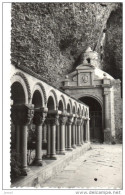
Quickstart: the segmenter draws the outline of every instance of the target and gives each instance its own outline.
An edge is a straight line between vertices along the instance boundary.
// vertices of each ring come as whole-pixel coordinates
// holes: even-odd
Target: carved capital
[[[85,124],[84,123],[84,119],[82,117],[81,121],[81,125]]]
[[[82,125],[82,120],[83,119],[79,118],[77,120],[77,125],[80,126]]]
[[[51,125],[57,125],[58,127],[59,123],[59,115],[57,114],[48,114],[47,118],[47,122]]]
[[[77,125],[77,117],[75,117],[74,116],[73,125]]]
[[[67,117],[66,116],[60,115],[59,120],[61,125],[65,125],[67,121]]]
[[[44,122],[46,118],[47,114],[47,112],[43,112],[40,108],[39,110],[35,110],[33,121],[35,125],[42,125]]]
[[[70,125],[73,123],[73,116],[71,115],[72,116],[68,116],[67,124]]]
[[[25,104],[21,105],[13,105],[11,109],[11,116],[12,120],[15,125],[26,125],[30,124],[31,121],[34,115],[34,105],[30,104]]]

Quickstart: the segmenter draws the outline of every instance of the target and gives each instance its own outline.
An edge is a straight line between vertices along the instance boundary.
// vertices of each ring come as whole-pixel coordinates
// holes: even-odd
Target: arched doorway
[[[90,138],[91,142],[97,142],[102,143],[104,141],[104,137],[102,123],[102,108],[100,104],[95,98],[86,96],[85,97],[81,97],[80,100],[81,101],[85,103],[85,104],[89,106],[90,123]]]

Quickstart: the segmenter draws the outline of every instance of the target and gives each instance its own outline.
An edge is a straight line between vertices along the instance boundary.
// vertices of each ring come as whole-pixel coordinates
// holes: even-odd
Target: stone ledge
[[[85,143],[85,144],[81,146],[83,147],[79,147],[74,150],[71,152],[66,152],[66,154],[65,156],[61,155],[57,155],[57,157],[58,157],[56,161],[50,160],[49,159],[49,163],[45,166],[43,167],[39,167],[33,166],[35,167],[30,167],[30,171],[28,172],[28,176],[24,177],[21,177],[19,181],[15,182],[11,185],[11,188],[15,188],[30,187],[35,187],[40,184],[41,187],[43,185],[41,184],[50,178],[54,176],[58,173],[64,170],[64,169],[70,162],[71,161],[77,158],[82,155],[88,150],[89,150],[91,146],[90,143]]]

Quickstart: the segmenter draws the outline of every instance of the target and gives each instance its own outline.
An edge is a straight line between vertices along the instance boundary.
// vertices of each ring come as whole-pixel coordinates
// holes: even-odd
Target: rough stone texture
[[[122,141],[122,137],[123,131],[122,133],[123,129],[122,125],[123,123],[122,118],[124,117],[122,116],[123,110],[123,103],[121,97],[121,85],[119,82],[115,84],[114,95],[114,106],[115,118],[115,122],[116,138],[116,142],[121,143]]]
[[[118,8],[114,11],[112,11],[110,16],[107,22],[107,26],[106,37],[104,48],[104,57],[103,66],[104,70],[114,77],[114,78],[122,80],[122,4],[119,4]]]
[[[11,50],[12,64],[22,64],[28,67],[34,71],[40,74],[48,81],[56,86],[60,86],[60,82],[58,82],[62,76],[72,71],[80,62],[82,58],[82,55],[88,46],[92,46],[92,49],[96,49],[98,41],[101,36],[102,31],[105,27],[106,22],[112,10],[119,5],[116,3],[12,3],[12,31],[11,33],[12,37]]]

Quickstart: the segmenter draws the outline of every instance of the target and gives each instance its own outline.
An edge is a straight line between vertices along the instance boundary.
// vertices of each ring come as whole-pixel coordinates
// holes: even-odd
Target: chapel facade
[[[118,124],[117,125],[118,118],[120,118],[118,111],[116,107],[116,104],[122,104],[121,99],[121,95],[120,90],[121,88],[119,79],[115,79],[107,73],[100,69],[101,65],[99,56],[97,52],[96,51],[92,51],[90,47],[89,47],[84,54],[84,59],[82,64],[76,67],[76,70],[67,75],[66,76],[63,83],[63,90],[70,95],[81,101],[86,103],[89,107],[90,119],[90,139],[92,142],[107,143],[111,143],[116,141],[117,128]],[[117,90],[120,93],[116,93]]]

